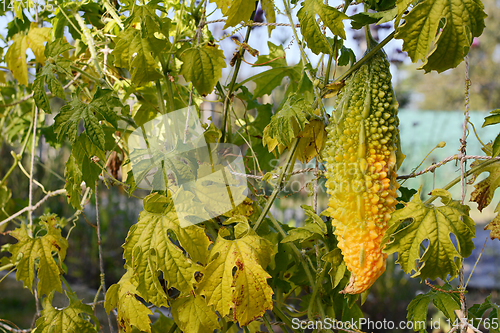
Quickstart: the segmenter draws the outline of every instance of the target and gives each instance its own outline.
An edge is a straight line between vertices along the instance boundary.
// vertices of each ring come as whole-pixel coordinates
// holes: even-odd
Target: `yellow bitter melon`
[[[328,137],[323,155],[326,161],[327,192],[330,196],[328,208],[338,241],[338,245],[343,254],[346,265],[351,273],[350,281],[342,293],[356,294],[367,290],[385,270],[387,254],[382,253],[381,240],[388,227],[388,221],[397,204],[396,191],[399,186],[396,180],[396,171],[404,156],[400,152],[397,110],[398,106],[392,86],[388,60],[384,52],[380,50],[347,79],[345,85],[339,93],[335,110],[327,127]]]

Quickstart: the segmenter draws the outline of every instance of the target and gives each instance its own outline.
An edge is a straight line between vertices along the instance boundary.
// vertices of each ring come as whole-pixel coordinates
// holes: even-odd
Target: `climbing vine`
[[[363,318],[363,304],[370,292],[369,287],[384,270],[387,254],[398,253],[397,262],[404,272],[431,285],[427,293],[416,296],[407,306],[407,321],[427,323],[430,302],[454,325],[450,331],[471,329],[498,332],[499,307],[489,298],[467,309],[463,262],[472,252],[475,224],[465,203],[465,185],[486,171],[490,176],[476,183],[470,198],[481,210],[490,204],[498,184],[500,136],[473,155],[467,155],[469,100],[468,53],[474,39],[483,33],[486,14],[480,0],[394,0],[334,3],[320,0],[148,1],[10,1],[5,0],[0,15],[9,20],[3,40],[0,95],[0,125],[3,148],[11,151],[11,166],[2,172],[0,183],[0,230],[7,241],[1,248],[0,273],[14,274],[33,295],[37,307],[31,328],[22,328],[0,317],[0,332],[236,332],[278,331],[305,332],[304,322],[331,323],[316,331],[334,331],[336,323],[357,322]],[[384,47],[393,39],[400,39],[411,62],[421,61],[423,72],[442,72],[456,67],[466,59],[464,135],[460,138],[459,153],[420,171],[397,177],[393,170],[403,160],[398,137],[397,106],[390,84],[389,66],[382,56]],[[364,238],[356,240],[361,252],[344,261],[355,241],[341,233],[340,216],[353,234],[365,232],[363,224],[349,225],[354,212],[362,221],[364,212],[354,199],[363,195],[337,196],[323,213],[318,204],[318,192],[324,177],[332,179],[335,167],[348,175],[350,166],[340,160],[353,163],[363,183],[366,175],[384,174],[391,186],[388,208],[378,232],[376,244]],[[142,199],[142,210],[122,243],[124,275],[112,285],[106,285],[105,254],[102,249],[100,200],[116,186],[127,193],[129,201]],[[65,259],[75,226],[83,220],[92,225],[97,235],[100,281],[93,303],[84,303],[65,278],[69,274]],[[271,209],[291,178],[308,172],[314,179],[303,186],[311,195],[311,204],[300,206],[307,218],[296,228],[274,218]],[[396,183],[437,169],[452,160],[461,164],[457,178],[440,189],[433,189],[424,201],[421,190],[409,189]],[[252,45],[249,38],[256,27],[265,27],[270,37],[278,26],[287,28],[300,54],[300,62],[292,65],[285,51],[288,46],[267,42],[269,54],[261,54],[262,45]],[[68,154],[62,154],[64,188],[54,188],[37,180],[36,166],[44,153],[68,148]],[[393,139],[384,139],[392,153],[374,162],[364,156],[378,142],[365,140],[365,126],[354,114],[359,111],[365,116],[375,114],[381,126],[366,127],[366,133],[391,133]],[[359,59],[344,41],[349,38],[346,24],[357,30],[365,28],[369,48]],[[377,276],[361,289],[350,288],[355,265],[378,264]],[[377,43],[371,41],[370,28],[390,22],[394,31]],[[19,170],[28,180],[26,200],[12,196],[19,193],[13,174]],[[54,214],[58,196],[73,211],[69,217]],[[69,304],[61,309],[53,304],[54,293],[65,293]],[[498,216],[488,224],[492,239],[499,239]],[[251,77],[241,79],[242,66],[263,69]],[[500,123],[499,110],[486,117],[483,126]],[[226,55],[220,45],[232,41],[237,51]],[[95,315],[96,306],[103,305],[108,316],[104,321]],[[448,190],[460,183],[462,198],[453,198]],[[332,117],[325,105],[340,94]],[[315,163],[313,168],[293,169],[296,161]],[[370,198],[374,215],[379,209],[375,189]],[[264,97],[279,91],[280,98],[270,105]],[[208,120],[203,116],[209,104],[217,109]],[[363,327],[341,327],[344,332],[362,331]],[[160,309],[171,316],[154,317],[153,312]],[[315,66],[310,59],[312,52],[322,60]],[[216,33],[213,27],[222,22],[224,34]],[[369,257],[371,252],[377,252],[383,262]],[[426,332],[426,323],[415,331]],[[365,253],[364,246],[378,247]],[[352,7],[363,11],[351,15]]]

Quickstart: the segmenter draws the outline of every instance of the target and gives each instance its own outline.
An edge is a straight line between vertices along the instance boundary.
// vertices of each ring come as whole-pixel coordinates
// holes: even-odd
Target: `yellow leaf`
[[[279,143],[277,139],[269,135],[269,125],[268,125],[264,128],[263,133],[263,137],[262,141],[264,147],[267,146],[269,152],[272,152],[276,155],[274,151],[275,148],[278,147],[278,153],[280,154],[285,150],[286,146]]]
[[[297,150],[297,158],[302,162],[308,162],[318,154],[322,147],[324,143],[326,136],[325,126],[323,120],[318,119],[314,119],[309,121],[305,126],[304,130],[297,135],[301,138]]]
[[[233,308],[234,319],[242,326],[246,326],[255,319],[262,316],[267,309],[272,309],[273,304],[272,300],[273,290],[267,283],[267,279],[271,277],[264,269],[269,263],[274,250],[271,243],[251,231],[246,236],[235,240],[227,240],[219,236],[211,251],[211,261],[205,268],[203,272],[204,277],[198,288],[200,294],[205,296],[208,305],[214,305],[215,309],[223,316],[228,315]],[[237,268],[233,277],[233,267]]]
[[[488,224],[484,229],[486,230],[490,230],[490,237],[492,240],[496,238],[496,239],[500,240],[500,219],[498,215],[497,216],[497,217]]]
[[[224,216],[228,217],[239,216],[247,216],[247,217],[252,215],[254,210],[253,209],[253,201],[250,199],[246,197],[240,204],[233,209],[225,213]]]
[[[116,308],[118,315],[118,323],[123,329],[125,333],[132,332],[134,326],[142,332],[151,332],[150,321],[149,317],[152,313],[143,303],[136,298],[136,295],[141,297],[131,279],[131,272],[129,269],[122,277],[118,283],[111,286],[106,293],[104,306],[107,313],[109,314],[112,309]]]
[[[41,63],[43,65],[46,59],[44,52],[45,51],[45,47],[43,43],[49,41],[49,38],[51,29],[46,27],[42,28],[37,27],[37,23],[31,23],[31,26],[27,36],[27,42],[28,46],[33,52],[35,56],[37,62]]]
[[[28,74],[26,58],[26,51],[28,47],[28,43],[27,36],[21,33],[17,33],[13,38],[13,43],[8,49],[6,55],[6,61],[7,67],[12,73],[14,78],[17,79],[20,84],[24,85],[28,85]]]
[[[204,299],[200,296],[194,295],[190,295],[189,297],[179,298],[171,303],[171,312],[175,321],[182,331],[186,333],[211,332],[220,327],[216,313],[209,307]]]
[[[496,239],[500,240],[500,215],[497,215],[493,220],[484,227],[484,230],[490,230],[490,237],[492,240],[496,238]],[[495,213],[500,211],[500,201],[499,203],[495,209]]]

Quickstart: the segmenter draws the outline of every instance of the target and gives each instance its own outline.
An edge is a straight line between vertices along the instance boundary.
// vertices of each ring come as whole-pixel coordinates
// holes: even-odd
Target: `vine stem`
[[[493,163],[499,161],[496,159],[488,159],[488,160],[466,171],[464,177],[466,178],[476,172],[480,170]],[[449,189],[461,181],[462,175],[461,175],[456,178],[443,187],[442,188],[442,189],[447,190]],[[431,203],[436,199],[439,197],[437,196],[432,196],[422,204],[427,205]]]
[[[100,270],[100,286],[95,296],[94,301],[94,307],[97,302],[98,295],[101,290],[104,297],[106,296],[106,292],[105,275],[103,255],[102,249],[101,232],[100,224],[99,209],[98,185],[96,183],[95,188],[95,197],[96,219],[96,231],[98,239],[99,266]],[[110,333],[114,333],[113,328],[111,322],[110,316],[111,315],[107,314],[107,319]]]
[[[334,82],[339,82],[345,79],[358,69],[369,59],[376,53],[381,49],[390,41],[394,38],[396,31],[393,31],[392,33],[388,35],[385,39],[375,46],[358,61],[343,74],[337,78]]]
[[[263,317],[262,316],[265,325],[269,333],[274,333],[275,331],[273,329],[268,317],[270,315],[266,312]]]
[[[293,142],[289,151],[289,154],[285,162],[285,166],[280,174],[275,187],[271,195],[268,199],[260,215],[253,228],[254,232],[257,230],[269,211],[275,200],[278,194],[281,190],[283,185],[283,180],[287,173],[288,169],[293,168],[293,164],[291,163],[295,155],[295,152],[299,142],[300,138],[295,138]]]
[[[227,92],[224,101],[223,118],[223,122],[221,130],[222,132],[222,142],[231,142],[230,136],[231,134],[231,121],[228,122],[230,104],[230,100],[234,91],[235,86],[238,75],[245,52],[245,48],[241,48],[239,52],[239,56],[236,61],[232,78]],[[252,27],[248,27],[246,33],[244,43],[248,43]],[[255,9],[252,16],[255,20],[256,11]],[[229,136],[229,140],[225,139]],[[226,127],[228,128],[226,132]],[[245,0],[250,1],[252,0]]]
[[[297,41],[297,44],[301,53],[301,60],[304,67],[304,71],[311,82],[312,83],[315,81],[310,72],[306,67],[306,66],[309,61],[307,56],[298,37],[298,34],[291,15],[291,11],[290,6],[287,0],[283,0],[284,5],[286,14],[290,22],[294,36]],[[321,113],[326,124],[328,121],[328,116],[325,109],[324,105],[322,101],[321,93],[318,89],[318,87],[313,84],[313,88],[317,103],[320,107]]]
[[[91,55],[91,58],[94,62],[94,64],[98,73],[101,78],[102,76],[102,70],[100,66],[98,61],[97,54],[94,41],[90,31],[87,27],[83,19],[77,11],[74,11],[73,14],[79,25],[82,30],[82,32],[89,48],[89,51]]]
[[[37,106],[34,106],[33,130],[32,147],[30,167],[29,186],[29,200],[28,207],[30,208],[28,212],[29,222],[30,231],[29,232],[32,237],[33,233],[32,235],[33,222],[32,215],[33,210],[32,207],[33,185],[33,178],[34,164],[36,144],[36,134],[37,126],[38,110]]]
[[[37,126],[38,113],[38,109],[36,105],[34,105],[33,131],[32,136],[33,134],[32,143],[29,181],[28,206],[28,215],[29,223],[28,234],[33,238],[33,220],[32,213],[34,209],[32,204],[33,200],[33,181],[34,165],[35,153],[37,138],[36,134]],[[40,310],[39,297],[37,287],[34,287],[34,295],[36,308],[36,312],[33,318],[31,328],[34,328],[36,321],[40,314]]]
[[[305,272],[310,285],[313,290],[317,287],[308,264],[305,259],[304,256],[294,243],[289,243],[292,249],[297,261],[300,262]],[[273,225],[284,238],[287,234],[273,216],[269,212],[269,217],[272,221]],[[316,299],[318,309],[320,313],[321,318],[324,319],[326,318],[324,309],[323,304],[320,299]],[[312,298],[310,301],[314,301]],[[309,319],[314,319],[310,317]]]
[[[187,110],[185,127],[184,132],[184,138],[183,143],[186,144],[188,135],[189,131],[189,121],[193,96],[193,91],[194,87],[192,84],[191,87],[189,95],[188,106]],[[198,48],[200,42],[201,36],[201,31],[204,25],[206,12],[206,8],[208,0],[205,0],[201,18],[200,19],[195,35],[197,42],[196,41],[196,45]]]
[[[27,211],[30,211],[35,210],[41,206],[48,198],[58,195],[65,194],[67,190],[63,189],[61,189],[54,191],[49,191],[38,203],[33,206],[32,207],[28,206],[22,209],[21,210],[0,222],[0,226],[1,226],[14,219],[22,214]]]
[[[121,30],[124,30],[124,25],[123,25],[119,16],[114,7],[110,4],[108,0],[104,0],[103,2],[104,6],[109,14],[110,14],[115,21],[118,26],[119,26]]]
[[[469,89],[470,85],[469,70],[469,58],[467,54],[465,57],[465,110],[463,130],[462,137],[460,141],[461,145],[460,150],[460,154],[461,186],[461,198],[460,202],[463,206],[465,200],[466,192],[466,179],[465,175],[466,167],[466,159],[462,158],[466,155],[466,150],[467,126],[469,118]],[[464,266],[462,262],[459,273],[459,287],[460,293],[461,315],[461,322],[466,325],[461,325],[461,332],[466,333],[468,325],[467,318],[467,314],[465,294],[464,287]]]

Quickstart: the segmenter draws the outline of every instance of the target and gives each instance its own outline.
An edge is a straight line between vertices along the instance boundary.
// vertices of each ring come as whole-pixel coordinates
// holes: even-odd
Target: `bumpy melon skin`
[[[326,164],[327,192],[330,196],[328,208],[346,265],[351,273],[351,279],[342,293],[357,294],[367,290],[385,270],[387,254],[382,253],[381,240],[388,227],[388,222],[397,203],[396,192],[399,185],[396,181],[397,158],[403,154],[399,154],[398,106],[391,83],[391,75],[389,69],[389,63],[384,52],[380,51],[375,55],[348,79],[337,100],[337,105],[327,127],[328,137],[323,154]]]

